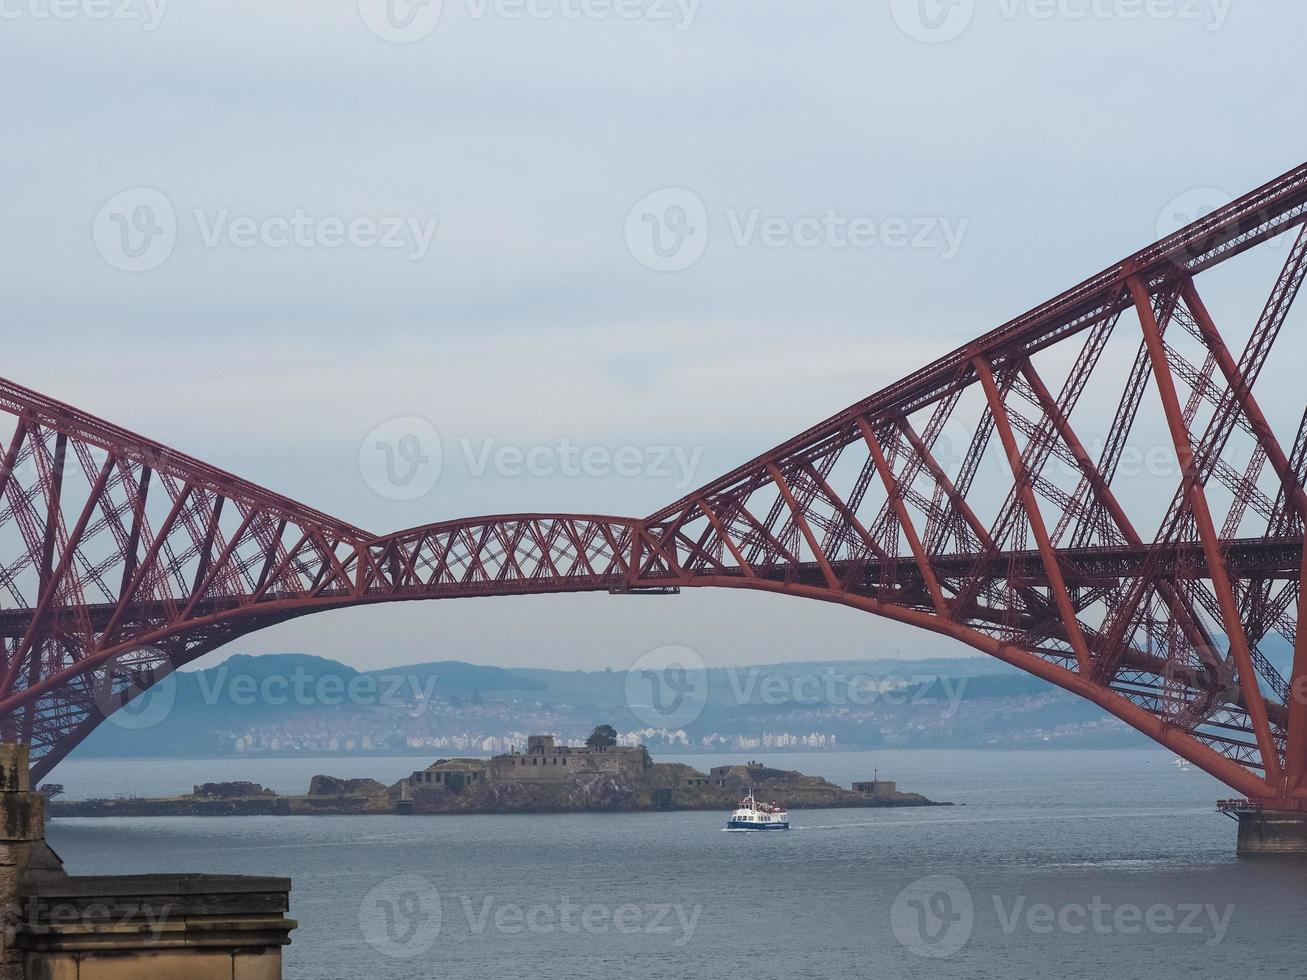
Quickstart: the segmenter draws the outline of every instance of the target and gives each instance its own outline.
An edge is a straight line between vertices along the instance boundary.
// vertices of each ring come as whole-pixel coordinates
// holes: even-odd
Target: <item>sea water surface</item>
[[[73,874],[197,871],[291,876],[293,916],[300,924],[284,957],[287,978],[425,978],[631,980],[898,978],[1301,977],[1301,943],[1307,921],[1307,860],[1234,857],[1235,825],[1212,807],[1229,790],[1200,772],[1178,772],[1165,752],[1137,751],[889,751],[763,756],[768,765],[819,774],[845,785],[876,773],[908,790],[960,804],[947,808],[793,811],[791,833],[724,833],[725,813],[510,816],[427,816],[63,819],[51,821],[48,838]],[[204,781],[248,778],[285,792],[304,792],[314,772],[394,780],[422,765],[413,759],[66,761],[52,775],[73,797],[172,794]],[[681,758],[700,768],[745,758],[724,755]]]

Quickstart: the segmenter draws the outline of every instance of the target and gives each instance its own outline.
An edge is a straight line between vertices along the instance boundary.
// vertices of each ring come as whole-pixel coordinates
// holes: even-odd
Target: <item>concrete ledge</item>
[[[1307,855],[1307,812],[1295,811],[1257,810],[1259,811],[1238,813],[1238,835],[1237,854],[1242,855]]]
[[[231,894],[279,894],[285,899],[291,889],[290,878],[237,875],[171,874],[146,874],[121,876],[68,876],[63,881],[40,885],[30,891],[42,897],[76,898],[107,895],[122,896],[148,896],[171,895],[179,898]]]
[[[285,916],[289,906],[290,879],[240,876],[141,875],[124,877],[88,876],[24,884],[18,894],[21,912],[13,946],[22,955],[29,980],[125,980],[129,978],[181,978],[203,980],[209,976],[247,980],[277,980],[281,975],[281,947],[287,945],[296,923]]]
[[[220,954],[182,950],[162,950],[97,953],[93,955],[74,953],[43,954],[39,960],[29,959],[24,980],[234,980],[280,980],[282,974],[281,949],[275,946],[272,950]]]
[[[0,980],[281,980],[282,950],[297,924],[287,916],[291,883],[287,878],[232,875],[158,874],[123,876],[68,876],[59,857],[44,842],[45,797],[30,791],[27,745],[0,744],[0,935]]]

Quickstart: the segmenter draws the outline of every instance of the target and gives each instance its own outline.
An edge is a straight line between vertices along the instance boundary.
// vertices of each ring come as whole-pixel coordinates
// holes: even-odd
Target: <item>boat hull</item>
[[[758,823],[739,821],[733,819],[728,821],[726,828],[728,830],[755,831],[790,830],[790,825],[788,821],[781,821],[765,823]]]

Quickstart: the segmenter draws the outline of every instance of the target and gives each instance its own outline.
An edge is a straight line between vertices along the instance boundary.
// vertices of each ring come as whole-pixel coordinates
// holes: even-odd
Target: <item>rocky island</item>
[[[894,781],[868,780],[846,789],[820,777],[756,764],[717,766],[704,773],[681,763],[654,763],[643,746],[620,747],[594,736],[586,746],[559,746],[551,735],[530,736],[526,750],[485,758],[442,759],[389,786],[372,779],[340,779],[323,775],[313,777],[307,795],[280,795],[257,784],[241,782],[197,785],[189,795],[162,799],[52,800],[48,810],[53,817],[375,814],[393,813],[448,814],[671,811],[676,810],[730,810],[750,788],[760,799],[778,800],[792,809],[935,806],[944,805],[914,793],[899,792]]]

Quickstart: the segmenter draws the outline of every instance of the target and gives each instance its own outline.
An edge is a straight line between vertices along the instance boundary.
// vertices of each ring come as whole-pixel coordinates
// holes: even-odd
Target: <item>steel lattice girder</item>
[[[379,537],[10,382],[0,381],[0,410],[13,418],[0,461],[0,723],[3,736],[32,742],[37,776],[45,774],[111,711],[175,669],[245,633],[312,612],[387,601],[562,592],[745,588],[839,602],[955,638],[1093,701],[1252,798],[1298,809],[1307,799],[1307,645],[1297,643],[1297,614],[1307,521],[1307,416],[1286,453],[1251,392],[1307,272],[1307,233],[1300,232],[1242,355],[1231,354],[1195,283],[1199,274],[1303,225],[1307,218],[1306,164],[847,409],[643,520],[597,515],[521,514],[451,521]],[[1158,393],[1183,471],[1168,515],[1151,544],[1140,534],[1116,480],[1123,447],[1150,387]],[[1098,458],[1091,456],[1076,409],[1112,336],[1135,328],[1138,351]],[[1055,392],[1035,362],[1045,349],[1075,346],[1072,369]],[[959,466],[940,458],[941,432],[961,419],[973,432]],[[1271,631],[1294,644],[1294,667],[1286,679],[1258,647]],[[977,516],[986,482],[1005,500],[992,523]],[[1222,522],[1214,521],[1208,483],[1234,499]],[[1232,434],[1254,445],[1247,463],[1225,458]],[[1266,523],[1265,533],[1239,536],[1250,515]],[[1201,366],[1183,354],[1182,341],[1200,345]],[[981,472],[987,453],[1001,456],[1002,470]],[[1075,485],[1061,486],[1052,465],[1070,469]]]

